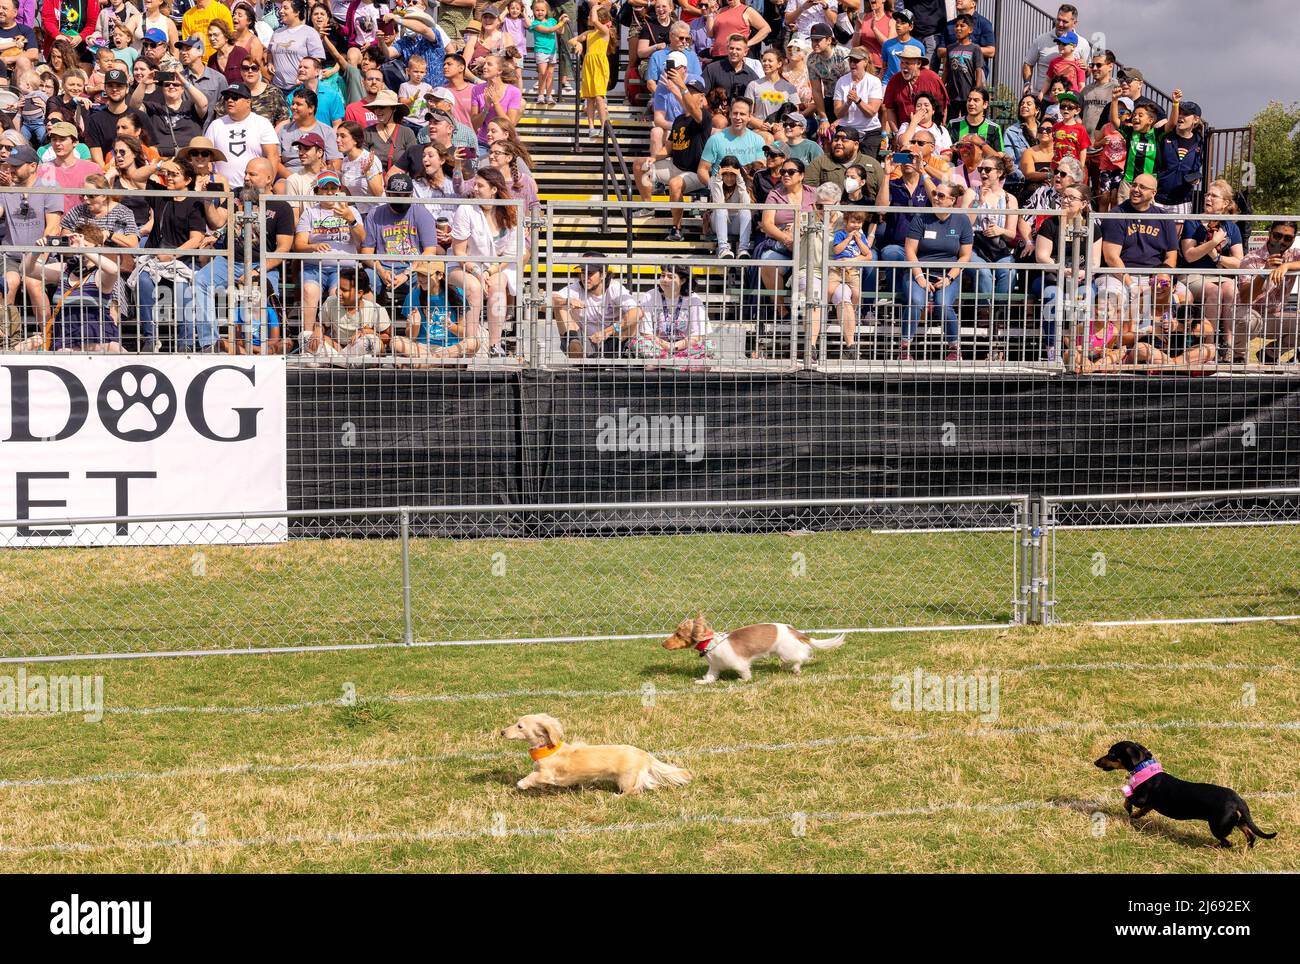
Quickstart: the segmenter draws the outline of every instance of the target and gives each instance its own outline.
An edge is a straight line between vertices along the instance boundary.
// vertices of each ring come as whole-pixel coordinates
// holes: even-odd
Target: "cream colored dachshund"
[[[667,786],[683,786],[691,780],[690,772],[661,761],[643,750],[627,745],[588,745],[580,743],[565,743],[563,728],[559,721],[545,713],[522,716],[517,722],[501,731],[501,735],[507,739],[528,741],[535,769],[515,784],[521,791],[541,786],[568,786],[606,782],[615,782],[623,795],[634,794]]]

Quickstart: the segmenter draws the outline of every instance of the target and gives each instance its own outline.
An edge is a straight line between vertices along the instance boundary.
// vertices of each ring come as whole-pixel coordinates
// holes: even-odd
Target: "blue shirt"
[[[676,96],[670,91],[666,85],[660,84],[652,97],[651,106],[652,111],[662,111],[666,121],[670,124],[679,116],[684,113],[684,109]]]
[[[959,214],[952,214],[941,220],[939,215],[927,212],[912,218],[907,234],[908,240],[918,240],[917,261],[955,261],[959,258],[961,246],[973,244],[973,226],[969,217]]]
[[[1103,242],[1121,244],[1120,258],[1125,267],[1161,267],[1164,263],[1164,256],[1177,248],[1177,236],[1175,220],[1146,219],[1133,209],[1130,202],[1124,202],[1113,209],[1115,213],[1129,213],[1135,216],[1127,219],[1107,220],[1103,222]]]
[[[895,37],[882,43],[882,57],[884,72],[881,76],[882,85],[887,85],[890,79],[902,69],[898,56],[898,52],[904,45],[924,45],[914,38],[905,42]]]
[[[335,89],[324,84],[320,83],[316,92],[317,98],[316,116],[318,121],[332,127],[336,121],[341,120],[344,116],[344,105],[342,99]],[[297,91],[303,88],[299,85],[289,92],[287,100],[290,105]]]
[[[876,240],[877,246],[881,249],[888,245],[902,246],[914,218],[913,214],[897,214],[891,213],[886,215],[884,223],[877,231]],[[910,193],[901,178],[889,182],[890,195],[889,206],[893,208],[926,208],[930,206],[929,199],[922,181],[918,180],[916,189]]]
[[[644,74],[644,80],[657,82],[665,69],[668,54],[673,52],[670,48],[654,51],[650,58]],[[687,57],[687,79],[702,79],[703,70],[700,61],[694,50],[688,49],[680,52]]]
[[[1189,221],[1184,224],[1183,237],[1198,246],[1204,243],[1209,237],[1204,221]],[[1225,245],[1218,251],[1222,255],[1229,254],[1231,249],[1234,245],[1242,244],[1242,238],[1239,228],[1234,222],[1225,220],[1219,222],[1226,236]],[[1219,267],[1209,254],[1186,266],[1213,269]],[[1180,263],[1184,262],[1180,254]]]
[[[453,287],[446,289],[451,295],[450,303],[442,288],[432,286],[426,291],[416,282],[411,285],[403,306],[403,316],[408,319],[415,310],[420,312],[420,331],[415,341],[433,348],[449,347],[458,343],[462,340],[448,329],[451,324],[457,323],[463,296],[461,289]]]
[[[713,134],[706,143],[701,157],[702,161],[709,164],[711,174],[716,173],[721,160],[728,155],[734,155],[743,167],[763,160],[763,148],[765,143],[761,136],[752,130],[746,130],[738,137],[733,137],[730,127]]]
[[[975,22],[973,31],[969,41],[979,47],[996,46],[996,36],[993,25],[988,19],[981,15],[975,13],[974,18]],[[945,28],[942,46],[946,49],[953,47],[957,42],[955,34],[955,20],[948,22]]]

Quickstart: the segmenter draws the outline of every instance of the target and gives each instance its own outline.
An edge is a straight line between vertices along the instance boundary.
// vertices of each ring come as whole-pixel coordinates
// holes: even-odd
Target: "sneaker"
[[[959,346],[955,344],[950,344],[945,357],[945,362],[959,362],[961,359],[959,348]]]
[[[897,360],[901,362],[909,362],[913,360],[910,351],[910,341],[904,340],[900,342],[897,354]]]
[[[684,242],[684,237],[679,228],[674,227],[667,233],[666,240],[670,242]]]
[[[749,249],[743,247],[739,250],[738,257],[739,260],[751,260],[751,253]]]
[[[504,359],[509,357],[508,354],[500,343],[490,346],[487,354],[489,358],[498,359]]]
[[[162,342],[157,339],[145,341],[142,348],[142,353],[162,353]]]
[[[722,259],[734,259],[735,255],[731,248],[727,245],[723,245],[718,248],[716,255],[717,258]]]
[[[656,216],[656,212],[654,210],[647,208],[639,208],[633,210],[632,215],[633,219],[648,219]]]
[[[561,96],[567,96],[574,95],[576,92],[572,84],[566,80],[562,85],[561,90]]]
[[[1045,359],[1048,363],[1056,363],[1058,360],[1058,350],[1054,347],[1046,348]]]

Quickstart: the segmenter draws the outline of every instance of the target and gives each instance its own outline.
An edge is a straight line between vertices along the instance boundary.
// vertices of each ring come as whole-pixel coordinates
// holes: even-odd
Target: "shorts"
[[[1120,170],[1108,170],[1104,171],[1098,171],[1096,184],[1097,188],[1100,193],[1108,193],[1118,189],[1123,180],[1123,172]]]
[[[557,63],[558,59],[558,53],[552,53],[548,54],[544,53],[535,53],[535,61],[538,66]]]
[[[688,194],[703,189],[704,185],[696,172],[683,172],[675,166],[670,158],[664,158],[657,161],[650,169],[651,175],[656,183],[661,183],[666,186],[673,177],[681,177],[683,181],[683,193]]]

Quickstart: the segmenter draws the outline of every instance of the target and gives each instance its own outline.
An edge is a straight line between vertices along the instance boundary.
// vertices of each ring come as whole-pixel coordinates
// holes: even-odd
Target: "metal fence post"
[[[1041,624],[1041,611],[1040,584],[1038,579],[1040,546],[1040,518],[1041,502],[1035,501],[1030,504],[1027,548],[1029,581],[1028,590],[1028,609],[1027,620],[1030,625]]]
[[[1054,550],[1055,530],[1053,506],[1047,496],[1042,496],[1040,502],[1039,572],[1040,576],[1040,620],[1043,625],[1055,624],[1055,555]]]
[[[409,532],[410,512],[408,508],[404,507],[400,510],[400,535],[403,597],[404,636],[403,640],[406,645],[413,645],[413,625],[411,599],[410,561],[409,552]]]

